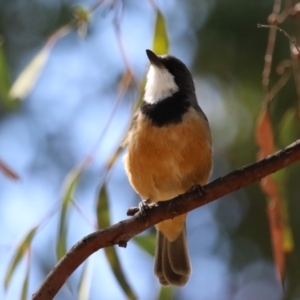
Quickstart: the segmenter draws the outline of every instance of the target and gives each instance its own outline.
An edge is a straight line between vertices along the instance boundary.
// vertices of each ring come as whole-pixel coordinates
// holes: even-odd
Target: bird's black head
[[[150,119],[155,126],[163,126],[168,124],[181,122],[183,116],[188,110],[192,106],[196,108],[198,107],[193,80],[190,72],[186,66],[178,59],[170,55],[165,55],[159,56],[147,49],[146,52],[150,62],[150,66],[147,75],[147,80],[145,90],[144,101],[141,108],[141,112]]]
[[[179,90],[193,93],[195,90],[193,79],[191,74],[189,70],[184,63],[175,57],[171,55],[163,55],[159,56],[150,50],[146,50],[147,55],[151,65],[155,68],[162,71],[166,70],[172,75],[177,86]]]

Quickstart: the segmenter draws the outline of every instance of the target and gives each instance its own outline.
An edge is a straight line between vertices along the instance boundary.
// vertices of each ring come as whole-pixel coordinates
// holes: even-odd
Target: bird
[[[202,187],[208,182],[212,168],[212,138],[208,120],[197,101],[194,82],[190,71],[182,61],[171,55],[158,55],[150,50],[145,50],[150,63],[147,74],[143,102],[133,117],[129,131],[123,142],[128,151],[123,158],[125,170],[130,183],[142,200],[141,204],[146,204],[169,200],[188,191],[196,186]],[[154,265],[154,273],[158,278],[161,285],[182,287],[188,282],[191,272],[191,265],[188,250],[186,232],[186,221],[187,213],[164,221],[155,225],[157,232]]]

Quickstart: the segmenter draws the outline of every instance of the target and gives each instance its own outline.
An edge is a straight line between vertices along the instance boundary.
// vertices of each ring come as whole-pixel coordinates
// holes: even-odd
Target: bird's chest
[[[128,153],[125,157],[125,168],[132,185],[142,198],[154,201],[161,200],[167,200],[183,193],[193,185],[198,183],[204,168],[206,173],[210,173],[211,149],[210,133],[206,122],[203,121],[196,113],[191,111],[184,116],[182,122],[159,127],[153,126],[149,120],[141,115],[137,117],[136,123],[133,129],[128,136]]]

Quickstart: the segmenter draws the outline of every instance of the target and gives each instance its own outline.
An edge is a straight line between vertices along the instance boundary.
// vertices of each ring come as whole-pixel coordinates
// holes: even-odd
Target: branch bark
[[[300,160],[300,140],[297,141],[285,148],[257,162],[241,168],[204,186],[204,195],[199,195],[198,189],[193,189],[182,195],[168,201],[160,202],[150,206],[144,218],[138,213],[126,220],[120,222],[110,227],[93,233],[85,237],[75,245],[71,249],[54,267],[32,298],[32,300],[52,300],[59,290],[69,277],[79,266],[83,262],[93,253],[102,248],[117,245],[125,247],[128,240],[150,227],[161,221],[166,220],[187,212],[211,202],[242,187],[258,181],[264,177],[288,166],[299,160]]]

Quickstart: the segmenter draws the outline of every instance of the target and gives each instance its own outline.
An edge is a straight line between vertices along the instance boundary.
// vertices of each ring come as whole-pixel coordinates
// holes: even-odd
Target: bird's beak
[[[146,52],[149,60],[151,64],[152,65],[156,66],[160,68],[161,67],[163,67],[163,65],[161,61],[160,57],[158,57],[155,53],[148,49],[147,48]]]

